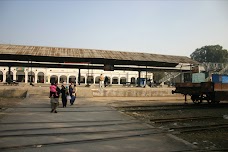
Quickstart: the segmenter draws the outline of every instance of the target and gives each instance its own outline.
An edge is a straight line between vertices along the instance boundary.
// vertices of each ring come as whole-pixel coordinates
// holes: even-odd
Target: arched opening
[[[8,70],[6,73],[6,82],[9,82],[11,80],[12,82],[13,78],[13,73],[14,72],[10,71],[10,75]]]
[[[74,76],[70,76],[69,79],[69,83],[76,83],[76,77]]]
[[[67,82],[67,76],[63,75],[61,75],[60,78],[60,83]]]
[[[19,82],[25,82],[25,72],[21,71],[17,71],[16,74],[16,81]]]
[[[88,76],[87,79],[87,83],[89,84],[93,84],[94,80],[94,77],[92,76]]]
[[[31,83],[35,82],[35,73],[31,71],[29,71],[28,74],[28,82],[33,82]]]
[[[100,75],[99,77],[98,75],[95,79],[95,84],[99,84]]]
[[[121,77],[120,80],[120,84],[125,84],[126,82],[126,78],[125,77]]]
[[[118,77],[113,77],[112,80],[112,84],[118,84]]]
[[[39,72],[38,75],[37,83],[44,83],[44,73],[43,72]]]
[[[133,76],[131,79],[131,84],[136,84],[136,80]]]
[[[105,75],[104,81],[104,85],[105,87],[109,85],[110,85],[110,77],[106,76]]]
[[[107,83],[110,84],[111,80],[112,79],[108,76],[107,77],[108,79]]]
[[[80,83],[85,83],[85,78],[86,77],[82,76],[80,78]]]
[[[3,82],[3,73],[4,72],[0,71],[0,82]]]
[[[50,83],[53,83],[58,82],[58,76],[54,75],[53,74],[50,78]]]

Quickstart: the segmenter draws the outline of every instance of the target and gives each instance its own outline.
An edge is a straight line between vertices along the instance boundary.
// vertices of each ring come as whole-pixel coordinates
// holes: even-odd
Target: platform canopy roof
[[[0,65],[5,66],[6,64],[10,64],[13,66],[25,66],[27,63],[21,63],[17,61],[30,61],[37,62],[32,64],[37,67],[57,67],[62,68],[67,67],[78,67],[73,64],[108,65],[115,65],[119,67],[119,69],[126,70],[132,65],[133,67],[138,66],[164,67],[176,67],[179,63],[188,64],[197,64],[199,63],[185,56],[179,56],[165,55],[145,53],[127,52],[118,51],[102,50],[89,49],[69,48],[52,47],[34,46],[16,45],[0,44],[0,60],[10,60],[16,62],[1,62]],[[123,65],[123,67],[120,66]],[[96,66],[93,67],[96,68]]]

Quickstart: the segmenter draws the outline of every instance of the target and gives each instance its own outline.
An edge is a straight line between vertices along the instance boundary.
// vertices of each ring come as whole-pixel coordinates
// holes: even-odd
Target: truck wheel
[[[194,100],[196,101],[193,101],[194,104],[198,104],[202,103],[202,101],[198,99]]]
[[[214,103],[214,99],[213,94],[209,94],[209,93],[206,95],[208,104],[210,104]]]
[[[208,104],[210,104],[214,102],[215,101],[209,99],[207,100]]]
[[[219,104],[221,102],[219,101],[214,101],[215,104]]]
[[[191,98],[192,101],[194,102],[196,99],[195,95],[192,95]]]
[[[191,98],[194,104],[198,104],[202,103],[201,97],[198,95],[192,95]]]
[[[214,96],[213,95],[210,101],[210,103],[208,102],[209,104],[213,103],[211,104],[217,104],[221,101],[217,100],[216,101]]]

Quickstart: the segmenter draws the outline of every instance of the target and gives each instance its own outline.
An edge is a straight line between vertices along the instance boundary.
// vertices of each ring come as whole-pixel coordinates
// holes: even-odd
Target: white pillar
[[[4,71],[3,74],[3,82],[6,82],[6,71]]]
[[[25,83],[28,83],[28,73],[29,72],[25,71]]]
[[[35,74],[35,81],[34,79],[35,83],[37,83],[38,77],[38,73],[37,72],[33,73]]]
[[[58,84],[60,84],[60,75],[58,75]]]
[[[112,76],[110,76],[110,83],[112,86]]]
[[[16,71],[13,71],[13,80],[16,80]]]
[[[87,76],[85,74],[85,84],[87,84]]]
[[[120,75],[118,78],[118,83],[120,86]]]
[[[66,83],[69,84],[69,75],[67,75],[67,78]]]
[[[95,80],[96,76],[94,76],[93,82],[94,80],[93,84],[95,84]]]
[[[130,80],[129,73],[127,71],[126,81],[129,82],[130,82]]]

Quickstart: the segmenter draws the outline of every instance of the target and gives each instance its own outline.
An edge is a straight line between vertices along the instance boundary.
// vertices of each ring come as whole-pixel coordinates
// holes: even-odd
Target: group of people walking
[[[63,82],[62,86],[61,84],[61,88],[58,87],[58,83],[56,81],[55,83],[51,83],[50,90],[50,96],[51,108],[51,112],[57,113],[57,108],[59,105],[59,98],[61,95],[62,105],[64,109],[67,105],[68,100],[69,101],[71,106],[72,105],[73,105],[75,101],[76,97],[77,89],[76,84],[71,83],[69,86],[65,83]],[[101,73],[99,80],[99,85],[101,90],[108,85],[108,77],[106,76],[104,77]]]
[[[51,112],[57,113],[57,110],[56,110],[59,104],[59,97],[61,96],[63,108],[65,108],[67,104],[68,100],[70,103],[70,105],[73,105],[75,101],[76,97],[77,89],[76,84],[71,83],[69,86],[64,83],[62,84],[61,89],[58,87],[58,83],[52,83],[50,87],[50,97],[51,101],[50,99],[51,105]]]

